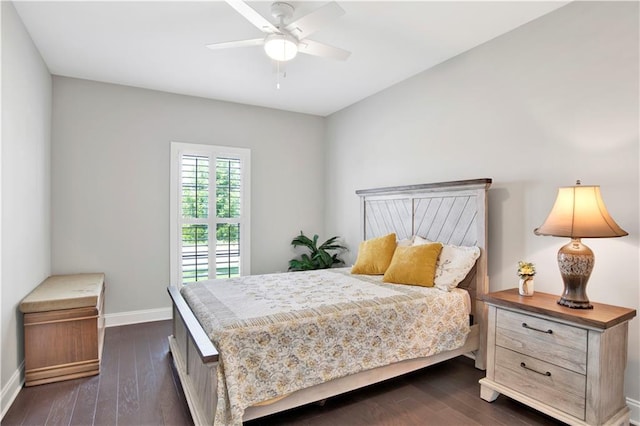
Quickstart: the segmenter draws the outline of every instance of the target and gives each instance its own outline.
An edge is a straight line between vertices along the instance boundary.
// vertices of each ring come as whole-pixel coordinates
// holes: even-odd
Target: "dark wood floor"
[[[2,420],[2,425],[168,425],[177,426],[193,424],[168,351],[167,337],[171,332],[170,321],[156,322],[108,328],[106,332],[101,374],[97,376],[26,388],[22,389],[15,401]],[[557,425],[556,421],[503,396],[490,404],[480,399],[478,381],[485,374],[475,369],[472,361],[463,356],[424,370],[327,400],[323,405],[313,404],[276,415],[246,423],[246,426],[281,425],[364,425]]]

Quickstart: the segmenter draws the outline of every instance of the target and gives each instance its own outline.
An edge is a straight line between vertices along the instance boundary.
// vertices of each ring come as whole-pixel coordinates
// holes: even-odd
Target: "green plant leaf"
[[[319,248],[319,249],[324,250],[342,250],[347,248],[338,243],[336,243],[336,241],[339,237],[338,236],[334,236],[323,243]]]
[[[305,246],[309,248],[311,250],[315,250],[316,246],[314,242],[307,237],[301,232],[301,234],[292,240],[291,244],[295,247],[296,246]]]
[[[319,262],[324,268],[328,268],[329,267],[333,264],[333,260],[331,255],[325,251],[319,251],[317,257]]]
[[[292,259],[289,263],[289,270],[301,270],[324,269],[329,268],[336,264],[340,264],[345,263],[339,258],[337,253],[332,254],[328,251],[343,250],[347,248],[336,242],[339,237],[335,236],[327,240],[319,247],[317,246],[319,237],[317,234],[314,234],[313,239],[310,239],[301,231],[299,236],[295,237],[291,242],[294,247],[303,246],[309,250],[309,254],[305,253],[301,255],[300,259]]]

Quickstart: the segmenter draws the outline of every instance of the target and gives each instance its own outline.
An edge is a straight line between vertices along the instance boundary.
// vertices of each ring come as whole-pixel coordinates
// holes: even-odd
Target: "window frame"
[[[182,177],[182,155],[193,155],[209,157],[209,200],[207,224],[209,228],[208,237],[209,254],[216,245],[216,230],[218,224],[231,222],[228,218],[218,218],[216,207],[216,158],[226,158],[239,159],[241,163],[241,204],[240,217],[237,221],[240,225],[240,252],[239,271],[241,276],[250,275],[251,271],[250,251],[250,213],[251,187],[250,170],[251,150],[246,148],[178,142],[171,142],[170,193],[170,277],[172,286],[179,288],[186,284],[182,281],[182,264],[181,260],[182,246],[182,226],[185,222],[182,219],[181,199]],[[209,257],[209,279],[216,279],[216,255]]]

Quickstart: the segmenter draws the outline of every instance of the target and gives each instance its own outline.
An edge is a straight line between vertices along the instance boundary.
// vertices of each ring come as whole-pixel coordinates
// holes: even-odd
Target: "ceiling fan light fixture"
[[[293,37],[286,34],[271,34],[265,40],[264,49],[268,57],[276,61],[283,62],[294,59],[298,52],[297,40]]]

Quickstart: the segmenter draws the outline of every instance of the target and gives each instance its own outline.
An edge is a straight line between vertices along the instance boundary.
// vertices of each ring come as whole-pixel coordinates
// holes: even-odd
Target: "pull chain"
[[[282,70],[282,72],[281,74],[280,61],[276,61],[277,73],[276,85],[276,89],[279,90],[281,86],[280,85],[280,79],[282,73],[282,79],[286,78],[286,68]]]

